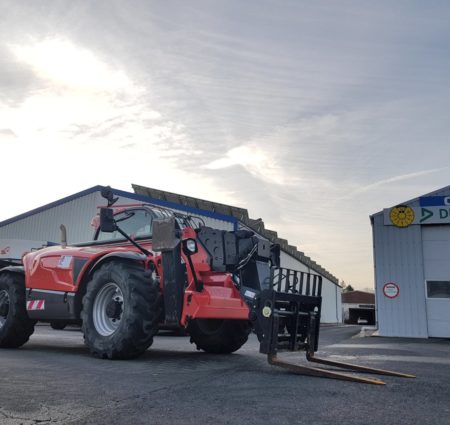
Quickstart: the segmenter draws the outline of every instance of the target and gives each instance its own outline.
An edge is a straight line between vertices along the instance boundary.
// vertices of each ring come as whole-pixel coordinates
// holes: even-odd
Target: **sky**
[[[450,184],[450,3],[443,1],[379,1],[233,0],[201,1],[101,0],[81,2],[0,0],[0,106],[1,190],[0,221],[99,184],[132,192],[131,183],[247,208],[252,218],[263,218],[266,225],[347,284],[359,289],[374,287],[370,214]]]

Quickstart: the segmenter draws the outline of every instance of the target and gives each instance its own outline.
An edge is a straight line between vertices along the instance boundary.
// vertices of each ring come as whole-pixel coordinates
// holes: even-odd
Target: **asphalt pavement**
[[[153,345],[141,358],[129,361],[111,361],[92,358],[83,344],[82,334],[75,328],[58,332],[47,326],[38,326],[29,343],[19,349],[0,350],[0,425],[61,424],[129,425],[150,424],[278,424],[343,424],[350,425],[391,424],[450,425],[450,340],[438,339],[423,340],[373,337],[359,338],[359,326],[324,327],[321,332],[320,355],[340,361],[347,361],[375,367],[417,374],[417,379],[382,377],[387,385],[377,386],[296,375],[268,364],[265,356],[258,353],[258,343],[254,335],[242,349],[231,355],[211,355],[197,351],[188,338],[165,335],[157,336]],[[288,353],[287,358],[299,362],[305,355]]]

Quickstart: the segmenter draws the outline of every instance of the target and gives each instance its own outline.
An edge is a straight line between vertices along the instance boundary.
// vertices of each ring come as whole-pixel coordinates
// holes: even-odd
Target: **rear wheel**
[[[238,350],[248,339],[251,328],[249,321],[222,319],[195,319],[190,322],[187,330],[191,337],[191,343],[195,343],[198,350],[203,350],[209,353],[224,354],[231,353]]]
[[[102,358],[115,359],[127,359],[139,356],[152,344],[157,328],[162,306],[158,282],[154,281],[149,273],[144,272],[142,265],[126,262],[110,262],[102,266],[94,274],[92,280],[88,283],[86,295],[83,300],[83,308],[81,314],[85,342],[94,356]]]
[[[26,301],[24,277],[17,273],[3,273],[0,277],[0,347],[5,348],[16,348],[21,346],[27,342],[34,331],[34,327],[35,321],[29,319],[26,309]]]

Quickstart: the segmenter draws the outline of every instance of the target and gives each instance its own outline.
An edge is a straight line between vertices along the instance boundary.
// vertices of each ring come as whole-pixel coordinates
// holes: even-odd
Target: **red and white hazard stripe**
[[[36,310],[45,310],[45,300],[30,300],[32,301],[27,301],[27,310],[31,311]]]

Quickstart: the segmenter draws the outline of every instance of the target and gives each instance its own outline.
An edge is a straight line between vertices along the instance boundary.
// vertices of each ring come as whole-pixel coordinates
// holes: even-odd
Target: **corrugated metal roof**
[[[262,219],[253,219],[249,217],[248,210],[241,208],[224,204],[217,203],[210,201],[164,191],[134,184],[131,185],[136,194],[147,196],[153,199],[158,199],[172,202],[176,204],[187,205],[191,207],[222,214],[228,215],[234,217],[253,230],[269,240],[273,243],[278,243],[282,250],[303,263],[335,284],[339,286],[339,282],[337,278],[302,252],[298,251],[297,247],[288,244],[286,239],[279,238],[276,231],[266,229]]]
[[[362,291],[355,290],[357,291],[342,292],[342,301],[343,303],[366,304],[375,304],[375,295],[376,294]]]
[[[90,188],[61,199],[45,205],[13,217],[4,221],[0,222],[0,227],[2,227],[9,224],[31,216],[47,210],[57,206],[62,205],[71,201],[101,190],[104,187],[98,185]]]

